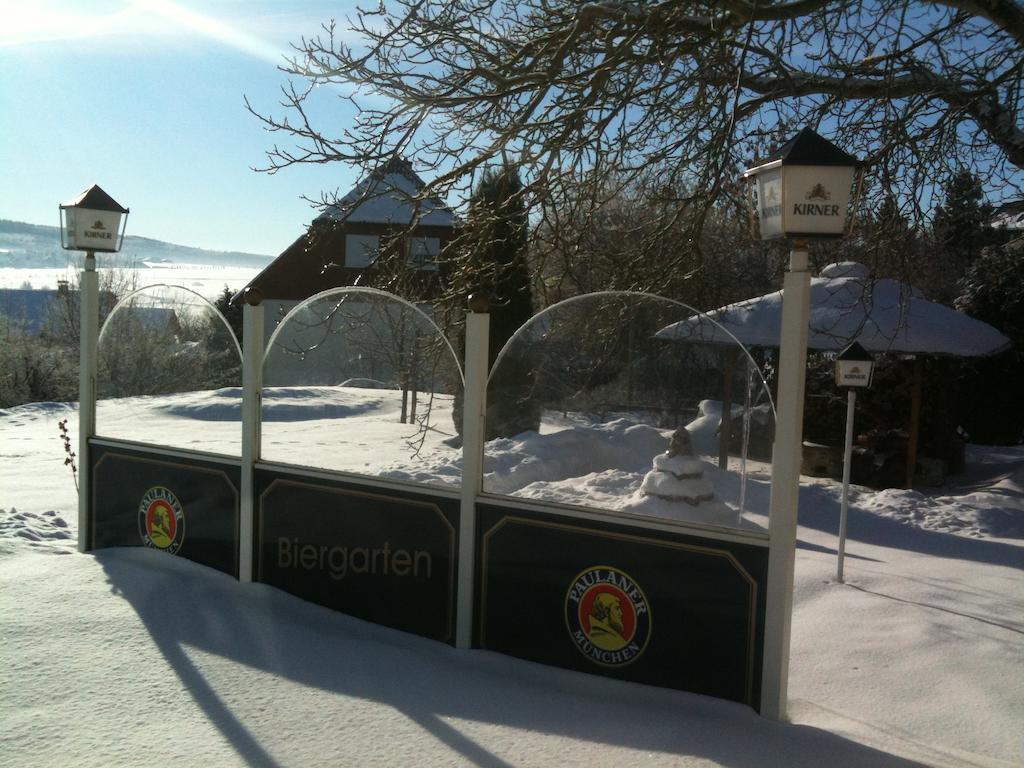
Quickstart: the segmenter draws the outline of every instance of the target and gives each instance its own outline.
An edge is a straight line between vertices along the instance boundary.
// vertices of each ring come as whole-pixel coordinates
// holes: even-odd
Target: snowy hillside
[[[260,269],[270,262],[271,256],[239,252],[210,250],[175,244],[130,234],[125,237],[120,254],[115,257],[125,264],[140,263],[206,265],[217,267],[234,267]],[[27,269],[62,268],[70,253],[61,249],[61,235],[58,226],[37,225],[0,219],[0,266]],[[73,252],[71,258],[79,258]]]

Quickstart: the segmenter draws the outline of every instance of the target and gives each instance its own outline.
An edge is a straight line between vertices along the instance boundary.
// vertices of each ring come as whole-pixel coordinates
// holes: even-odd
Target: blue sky
[[[276,69],[293,41],[317,33],[321,22],[336,17],[340,27],[354,0],[0,0],[0,187],[0,218],[57,225],[59,205],[95,182],[130,210],[128,233],[196,246],[276,255],[301,234],[316,212],[300,195],[318,196],[322,190],[347,189],[355,182],[354,171],[342,164],[290,168],[273,175],[254,172],[275,140],[244,107],[245,95],[259,110],[275,112],[285,75]],[[331,123],[352,119],[340,98],[320,101]]]

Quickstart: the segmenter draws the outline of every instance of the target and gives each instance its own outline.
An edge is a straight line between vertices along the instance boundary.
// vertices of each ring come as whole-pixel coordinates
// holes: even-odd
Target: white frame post
[[[770,719],[785,720],[787,712],[788,680],[798,508],[804,398],[809,315],[810,281],[807,243],[795,240],[791,251],[789,269],[784,278],[782,321],[780,342],[776,432],[774,447],[769,526],[769,559],[761,701],[761,714]]]
[[[473,623],[476,521],[475,516],[476,497],[482,491],[483,465],[483,447],[485,431],[489,333],[489,315],[485,304],[473,302],[475,297],[470,297],[471,310],[466,317],[465,350],[465,375],[462,422],[462,463],[458,567],[456,648],[471,649]]]
[[[79,424],[78,460],[79,464],[78,513],[78,550],[85,553],[91,548],[92,528],[90,512],[91,486],[91,463],[89,441],[95,434],[96,424],[96,388],[99,305],[98,277],[95,264],[95,252],[87,251],[85,256],[80,286]]]
[[[844,463],[842,496],[840,512],[839,533],[837,552],[837,574],[836,578],[839,583],[844,583],[844,561],[848,514],[848,502],[851,471],[854,420],[855,412],[856,389],[850,388],[848,393],[847,416],[844,449]]]
[[[254,299],[246,297],[247,301],[243,304],[242,417],[241,477],[239,536],[239,582],[246,583],[253,580],[255,506],[254,491],[254,468],[261,455],[261,400],[264,345],[264,307],[258,303],[250,303]]]

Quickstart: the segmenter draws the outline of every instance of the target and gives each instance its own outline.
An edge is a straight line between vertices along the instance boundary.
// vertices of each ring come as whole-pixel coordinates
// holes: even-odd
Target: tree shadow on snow
[[[288,692],[260,691],[261,700],[276,701],[271,714],[258,714],[247,724],[243,706],[229,701],[236,688],[221,694],[189,656],[191,648],[270,674],[268,687],[276,677],[324,691],[318,735],[335,722],[369,720],[349,697],[394,709],[445,745],[466,765],[500,767],[538,760],[530,750],[533,733],[680,757],[680,761],[699,758],[735,768],[761,768],[770,754],[773,764],[797,768],[832,764],[870,768],[913,768],[918,765],[819,729],[771,722],[741,704],[547,667],[483,651],[461,651],[433,641],[364,622],[306,602],[264,585],[240,584],[230,577],[184,560],[140,547],[95,552],[114,591],[132,605],[168,664],[208,718],[249,766],[273,766],[294,760],[279,746],[272,752],[260,730],[287,720]],[[499,756],[464,732],[477,723],[521,731],[521,754]],[[320,734],[325,747],[324,760],[336,754],[340,764],[359,758]],[[505,745],[517,742],[500,734],[493,741]],[[275,745],[282,743],[281,733],[273,733]]]

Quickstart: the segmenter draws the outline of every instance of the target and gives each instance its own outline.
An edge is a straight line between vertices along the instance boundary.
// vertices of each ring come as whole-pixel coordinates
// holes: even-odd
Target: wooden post
[[[476,498],[482,489],[483,467],[483,448],[485,432],[488,362],[489,317],[487,302],[481,297],[470,296],[470,311],[466,317],[465,380],[463,406],[462,448],[463,456],[460,513],[456,636],[456,647],[469,649],[472,644],[475,566],[475,512]]]
[[[761,700],[761,714],[769,719],[785,720],[787,709],[794,570],[799,497],[803,407],[805,387],[810,288],[807,244],[796,240],[791,251],[789,269],[784,277],[783,308],[778,371],[777,427],[773,449],[772,479],[769,521],[769,556]]]
[[[911,412],[907,447],[905,488],[909,489],[913,487],[913,480],[915,475],[918,449],[923,370],[923,358],[918,355],[914,357],[913,380],[911,398]]]
[[[90,250],[85,257],[80,286],[80,331],[78,464],[79,468],[78,511],[78,548],[81,553],[92,549],[92,522],[90,506],[92,491],[92,478],[89,439],[94,436],[96,428],[96,384],[98,344],[99,306],[98,276],[95,265],[95,254]]]
[[[261,298],[256,291],[247,291],[243,308],[242,413],[241,487],[240,504],[239,582],[252,582],[254,573],[254,541],[255,519],[254,477],[255,463],[259,460],[261,451],[261,411],[262,379],[264,356],[264,308],[261,303]]]

